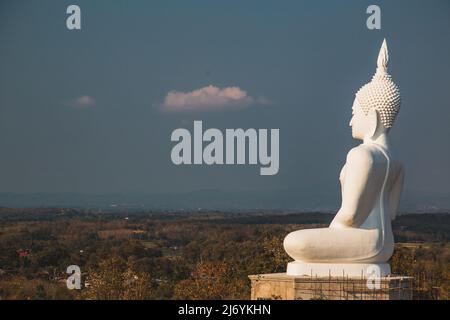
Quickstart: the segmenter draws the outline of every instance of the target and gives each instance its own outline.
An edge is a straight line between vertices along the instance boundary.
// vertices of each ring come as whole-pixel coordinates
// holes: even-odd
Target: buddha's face
[[[356,98],[355,99],[352,108],[352,117],[349,124],[352,129],[352,134],[353,138],[363,140],[365,136],[369,133],[371,127],[370,124],[369,120],[369,116],[365,115]]]

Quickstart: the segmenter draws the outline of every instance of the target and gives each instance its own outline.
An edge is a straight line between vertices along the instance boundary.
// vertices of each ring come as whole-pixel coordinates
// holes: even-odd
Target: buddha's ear
[[[368,119],[369,129],[367,133],[368,138],[372,138],[375,134],[377,131],[378,127],[380,124],[379,118],[377,110],[373,109],[371,109],[368,114]]]

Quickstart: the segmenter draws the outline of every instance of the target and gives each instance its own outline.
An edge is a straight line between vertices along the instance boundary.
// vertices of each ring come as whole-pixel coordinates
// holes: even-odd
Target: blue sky
[[[391,135],[393,144],[407,171],[406,190],[435,194],[450,194],[450,125],[450,3],[446,1],[142,1],[6,1],[0,5],[0,192],[39,192],[128,193],[181,192],[209,189],[232,190],[290,190],[293,194],[306,192],[313,197],[329,197],[323,202],[334,203],[339,194],[338,176],[346,154],[357,142],[352,140],[348,124],[355,92],[372,77],[380,44],[386,36],[390,52],[390,72],[401,90],[403,101],[402,109]],[[280,128],[280,172],[274,176],[259,176],[259,166],[174,166],[170,159],[170,132],[179,127],[192,128],[193,120],[203,120],[204,127],[227,128]],[[271,104],[254,104],[244,108],[166,113],[160,107],[169,91],[189,92],[209,85],[221,88],[237,86],[251,97],[265,97]],[[66,6],[78,3],[82,12],[82,31],[68,31],[65,25]],[[371,4],[379,4],[382,11],[382,29],[373,31],[366,29],[366,7]]]

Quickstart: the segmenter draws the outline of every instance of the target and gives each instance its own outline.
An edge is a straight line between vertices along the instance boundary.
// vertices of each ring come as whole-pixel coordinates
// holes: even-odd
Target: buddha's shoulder
[[[369,164],[377,163],[381,161],[381,162],[385,162],[386,159],[384,157],[380,157],[380,151],[377,149],[367,145],[363,144],[360,145],[355,147],[350,150],[347,155],[347,161],[350,162],[363,162]]]

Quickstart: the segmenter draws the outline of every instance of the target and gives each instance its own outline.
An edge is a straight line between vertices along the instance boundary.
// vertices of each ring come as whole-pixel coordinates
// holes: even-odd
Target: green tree
[[[148,274],[136,271],[132,262],[127,262],[116,256],[109,259],[104,260],[99,263],[98,267],[89,271],[89,275],[87,279],[87,287],[85,295],[86,299],[107,300],[137,300],[150,299],[152,295],[151,282]]]
[[[243,299],[247,298],[247,294],[242,289],[245,285],[244,280],[234,275],[230,267],[225,262],[199,262],[192,273],[190,278],[179,282],[175,287],[174,292],[174,298],[179,299],[206,300],[239,299]]]

